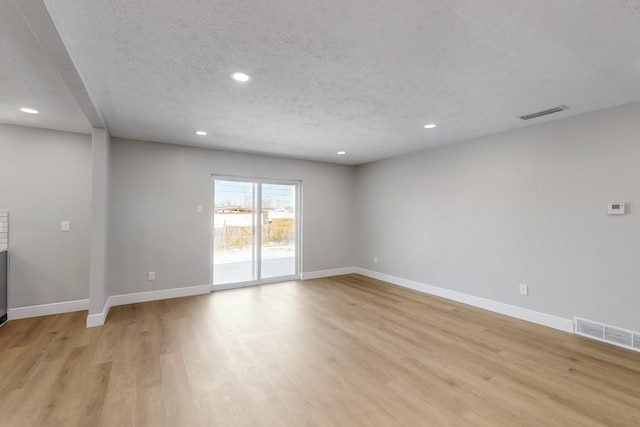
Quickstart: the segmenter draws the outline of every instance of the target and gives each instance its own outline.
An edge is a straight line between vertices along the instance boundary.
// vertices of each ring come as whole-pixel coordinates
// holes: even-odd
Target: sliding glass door
[[[300,184],[296,182],[289,182],[223,177],[214,177],[213,246],[213,287],[217,289],[295,279],[299,277],[299,192]]]

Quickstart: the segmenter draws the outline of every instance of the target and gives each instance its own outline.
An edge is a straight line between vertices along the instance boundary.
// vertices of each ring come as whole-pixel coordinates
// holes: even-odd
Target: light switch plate
[[[197,213],[199,214],[203,213],[203,205],[197,205]]]
[[[61,231],[68,232],[66,231],[70,231],[70,221],[61,221]]]

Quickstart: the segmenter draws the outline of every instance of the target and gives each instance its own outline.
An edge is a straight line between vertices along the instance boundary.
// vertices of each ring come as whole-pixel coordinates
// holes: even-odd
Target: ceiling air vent
[[[547,115],[563,111],[569,108],[563,105],[562,105],[557,107],[542,111],[526,115],[521,116],[519,117],[523,120],[527,120]]]

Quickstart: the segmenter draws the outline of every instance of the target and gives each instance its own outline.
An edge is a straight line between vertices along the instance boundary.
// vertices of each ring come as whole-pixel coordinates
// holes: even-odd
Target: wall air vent
[[[640,352],[640,333],[627,330],[580,318],[576,317],[574,320],[574,328],[575,334],[587,337],[603,342],[628,349]]]
[[[576,317],[575,322],[575,334],[581,335],[602,340],[604,339],[604,326],[600,324],[582,319]]]
[[[519,117],[523,120],[527,120],[547,115],[563,111],[568,109],[568,107],[563,105],[557,107],[542,111],[526,115],[525,115]]]

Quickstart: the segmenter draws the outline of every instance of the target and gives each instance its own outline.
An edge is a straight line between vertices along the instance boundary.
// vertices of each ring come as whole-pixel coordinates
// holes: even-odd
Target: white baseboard
[[[103,308],[102,312],[95,314],[88,314],[86,321],[86,328],[96,327],[104,325],[107,316],[110,308],[110,302],[108,297]]]
[[[205,294],[210,293],[211,289],[211,285],[196,286],[153,291],[120,295],[110,296],[107,301],[101,313],[94,314],[87,316],[86,328],[104,325],[109,311],[111,307],[130,304],[161,300],[182,297]]]
[[[356,267],[345,267],[347,268],[342,268],[327,270],[301,273],[301,280],[307,280],[334,276],[350,274],[356,273]]]
[[[167,299],[190,296],[210,293],[211,289],[211,285],[204,285],[200,286],[196,286],[153,291],[129,294],[119,295],[109,297],[111,307],[136,303],[146,302]]]
[[[8,320],[14,320],[35,317],[65,313],[88,310],[89,306],[89,299],[80,300],[61,302],[14,308],[10,308],[8,311]]]
[[[558,317],[491,300],[414,281],[362,268],[354,268],[354,272],[362,275],[428,294],[440,297],[516,318],[562,331],[570,333],[574,333],[574,327],[573,320]]]

